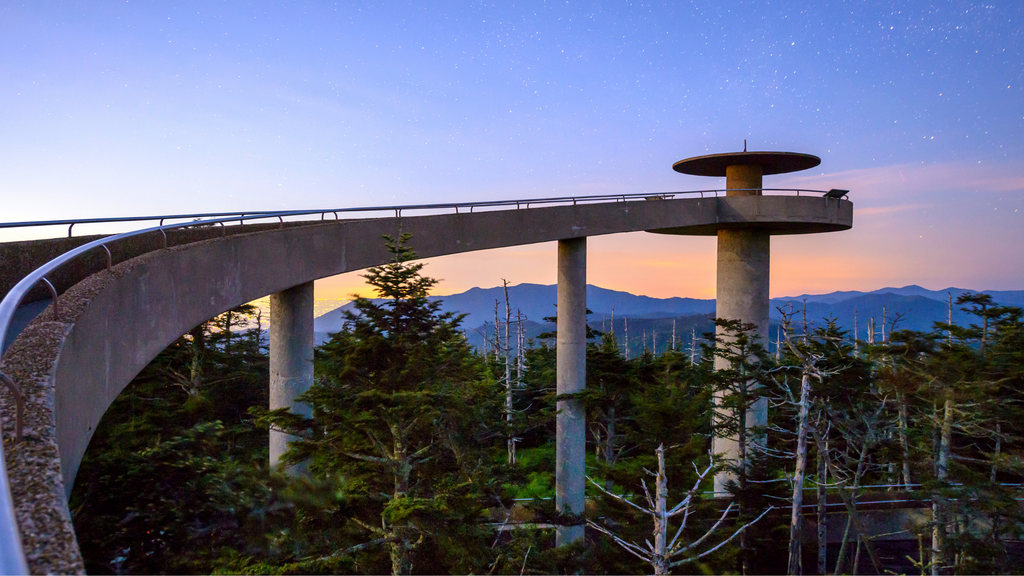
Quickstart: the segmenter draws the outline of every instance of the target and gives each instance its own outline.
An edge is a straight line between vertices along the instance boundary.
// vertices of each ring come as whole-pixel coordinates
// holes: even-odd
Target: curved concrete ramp
[[[24,525],[33,525],[35,515],[53,515],[56,509],[69,524],[65,494],[69,494],[87,445],[104,412],[121,391],[159,352],[191,328],[230,308],[312,280],[385,263],[390,259],[380,236],[412,233],[411,244],[421,258],[557,240],[645,230],[678,234],[702,234],[712,227],[743,223],[781,231],[792,225],[814,224],[813,231],[843,230],[852,227],[852,203],[844,200],[790,196],[753,196],[619,202],[471,213],[331,222],[238,234],[155,251],[117,265],[110,271],[96,274],[61,296],[61,322],[47,321],[53,311],[47,311],[17,340],[4,360],[9,367],[19,363],[19,356],[35,355],[32,373],[39,387],[29,393],[31,414],[27,420],[44,429],[51,422],[55,430],[36,429],[38,440],[56,444],[60,465],[52,461],[49,470],[59,470],[63,485],[32,497],[41,500],[28,503],[14,497],[27,555],[32,572],[75,570],[74,564],[46,561],[61,554],[46,547],[66,545],[67,538],[25,537]],[[16,458],[9,469],[11,486],[30,482],[39,469],[20,465]],[[41,334],[49,339],[48,357],[41,357],[21,340]]]

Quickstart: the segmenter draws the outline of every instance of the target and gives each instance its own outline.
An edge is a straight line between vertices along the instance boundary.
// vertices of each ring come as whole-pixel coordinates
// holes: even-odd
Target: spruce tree
[[[266,431],[257,427],[247,409],[267,403],[268,364],[256,330],[235,334],[229,355],[225,351],[217,328],[228,322],[222,315],[196,327],[159,354],[120,394],[102,418],[80,467],[70,502],[79,543],[89,573],[204,573],[218,568],[223,550],[247,553],[251,545],[262,538],[269,521],[279,526],[290,523],[286,509],[270,510],[273,498],[265,483]],[[231,310],[234,321],[250,319],[255,311],[249,306]],[[183,382],[199,382],[199,387],[183,386]]]
[[[347,325],[315,351],[316,384],[299,399],[313,407],[313,418],[304,421],[279,411],[278,422],[305,436],[285,456],[291,462],[306,461],[313,476],[343,478],[352,500],[349,521],[364,530],[366,542],[385,547],[393,574],[411,574],[415,565],[430,572],[466,572],[484,569],[489,554],[481,517],[499,479],[494,449],[504,447],[500,397],[459,329],[460,316],[440,312],[441,303],[427,301],[428,290],[438,281],[420,274],[424,264],[411,262],[415,257],[405,234],[397,239],[385,237],[393,259],[387,264],[369,269],[365,277],[385,302],[378,304],[366,298],[355,299],[356,312],[346,314]]]

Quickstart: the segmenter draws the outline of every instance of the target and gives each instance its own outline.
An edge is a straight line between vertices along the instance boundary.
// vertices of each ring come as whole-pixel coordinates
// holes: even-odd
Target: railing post
[[[105,250],[106,256],[106,261],[107,263],[106,268],[109,273],[112,267],[112,255],[108,247],[105,244],[100,246]]]
[[[53,307],[54,319],[55,321],[59,320],[58,297],[57,291],[54,286],[47,278],[43,277],[41,280],[47,287],[51,295],[53,302]]]

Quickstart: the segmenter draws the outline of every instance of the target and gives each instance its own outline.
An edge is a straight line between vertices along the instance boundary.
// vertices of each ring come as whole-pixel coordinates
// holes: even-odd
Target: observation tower
[[[692,157],[675,162],[672,169],[683,174],[726,178],[726,203],[719,205],[719,212],[746,206],[746,212],[756,214],[753,219],[720,218],[718,223],[706,227],[669,230],[652,230],[652,232],[686,235],[717,235],[716,317],[754,324],[763,344],[768,342],[769,313],[770,241],[772,235],[821,233],[848,229],[851,225],[834,219],[825,223],[815,218],[801,218],[785,207],[780,211],[773,204],[789,200],[794,196],[764,196],[763,176],[783,174],[814,168],[821,163],[820,158],[809,154],[787,152],[745,151]],[[736,438],[714,437],[713,452],[733,461],[738,460],[738,442]],[[767,425],[767,399],[761,399],[747,412],[746,429]],[[840,201],[849,191],[832,189],[824,195],[824,212],[831,212],[830,202],[838,212],[844,203]],[[728,481],[735,478],[732,474],[720,473],[715,480],[715,493],[724,492]],[[757,214],[781,213],[791,216],[783,221],[775,218],[759,219]],[[727,368],[727,360],[716,359],[715,369]]]

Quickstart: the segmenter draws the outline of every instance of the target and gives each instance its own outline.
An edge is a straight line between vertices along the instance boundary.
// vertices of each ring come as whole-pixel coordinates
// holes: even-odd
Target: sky
[[[0,10],[0,222],[237,210],[311,209],[722,188],[725,179],[682,176],[670,168],[680,158],[744,148],[817,154],[822,165],[806,172],[765,178],[765,187],[844,188],[854,203],[854,228],[847,232],[772,238],[771,295],[779,296],[918,284],[929,288],[1024,289],[1024,2],[865,1],[475,2],[97,2],[3,2]],[[638,233],[589,239],[588,282],[657,297],[714,297],[715,239]],[[442,280],[436,293],[457,293],[474,286],[555,282],[555,246],[549,243],[432,259],[425,272]],[[343,298],[360,289],[358,273],[317,281],[317,299]],[[7,231],[0,240],[28,237]]]

